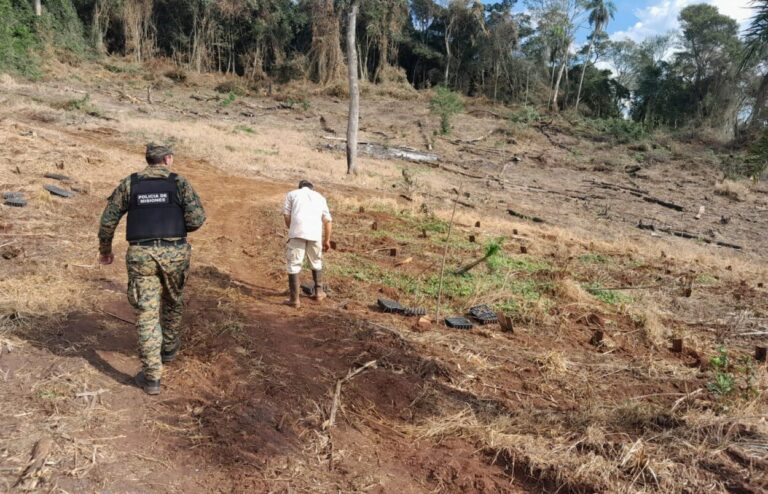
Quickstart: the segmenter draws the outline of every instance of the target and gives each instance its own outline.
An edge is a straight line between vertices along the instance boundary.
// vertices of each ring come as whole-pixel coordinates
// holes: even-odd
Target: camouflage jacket
[[[130,200],[130,175],[121,181],[109,198],[107,204],[101,217],[99,233],[98,232],[100,254],[108,254],[112,252],[112,242],[116,228],[121,218],[128,211]],[[177,175],[177,183],[178,197],[184,209],[184,217],[187,231],[191,232],[200,228],[205,221],[206,216],[199,197],[191,185],[184,177]],[[162,166],[149,166],[137,174],[141,177],[168,177],[170,173],[168,169]]]

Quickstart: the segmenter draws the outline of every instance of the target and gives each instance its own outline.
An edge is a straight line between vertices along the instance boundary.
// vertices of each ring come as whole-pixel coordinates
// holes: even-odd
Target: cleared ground
[[[345,102],[305,86],[239,96],[213,91],[218,81],[199,78],[180,84],[117,61],[107,67],[83,66],[78,76],[56,77],[32,85],[5,78],[0,87],[1,191],[25,191],[30,202],[26,208],[0,207],[0,271],[0,490],[35,489],[64,492],[764,492],[767,482],[766,370],[751,358],[765,337],[768,293],[765,288],[766,194],[765,184],[721,184],[720,158],[701,143],[662,139],[622,144],[565,118],[511,124],[503,109],[472,101],[448,138],[435,136],[425,96],[397,88],[370,90],[362,100],[362,141],[434,151],[441,159],[431,164],[362,158],[360,177],[348,178],[339,145],[344,132]],[[192,238],[194,249],[183,355],[168,370],[160,398],[147,397],[130,382],[139,367],[131,312],[124,295],[123,240],[117,239],[115,266],[95,265],[97,218],[116,181],[143,166],[143,144],[150,140],[175,142],[178,168],[199,190],[210,219]],[[327,258],[331,298],[319,305],[307,300],[299,313],[282,306],[284,231],[280,211],[283,196],[301,176],[312,179],[331,202],[338,246]],[[441,313],[456,315],[475,303],[489,303],[513,317],[513,333],[492,325],[465,332],[377,311],[376,298],[387,297],[434,312],[443,256],[447,255]],[[53,198],[43,189],[45,172],[69,175],[79,193],[72,199]],[[463,277],[453,273],[499,242],[501,251]],[[328,426],[337,381],[366,363],[371,366],[343,382],[334,426]],[[49,447],[36,474],[23,475],[36,443]],[[672,352],[671,339],[683,338],[684,352]],[[679,238],[664,231],[693,233],[698,239]]]

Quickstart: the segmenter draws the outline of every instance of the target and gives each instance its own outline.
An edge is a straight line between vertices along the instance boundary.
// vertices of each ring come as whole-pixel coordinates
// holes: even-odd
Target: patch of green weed
[[[702,285],[711,285],[715,284],[718,280],[717,278],[709,274],[705,273],[699,275],[696,279],[696,283]]]
[[[96,117],[104,117],[101,111],[91,103],[90,94],[86,94],[83,98],[77,99],[77,98],[69,100],[63,105],[63,109],[70,111],[80,111],[88,115]]]
[[[532,273],[550,270],[552,266],[544,261],[536,259],[532,257],[512,257],[503,253],[500,255],[494,256],[488,259],[487,264],[492,271],[507,271]]]
[[[226,107],[233,103],[236,99],[236,94],[232,91],[230,91],[227,95],[227,97],[219,103],[221,107]]]
[[[583,263],[588,264],[605,264],[609,261],[607,257],[601,254],[597,253],[589,253],[579,256],[579,260]]]
[[[529,106],[525,106],[517,111],[510,114],[509,119],[511,123],[518,124],[528,124],[532,123],[537,122],[541,120],[541,116],[539,112],[534,108]]]
[[[38,392],[38,396],[40,399],[49,400],[55,400],[61,396],[56,392],[52,390],[43,389]]]
[[[235,127],[235,131],[238,131],[250,134],[254,134],[256,132],[253,128],[246,125],[238,125]]]
[[[631,297],[624,294],[619,291],[613,290],[605,290],[597,284],[593,283],[584,286],[586,291],[602,302],[612,305],[626,304],[633,300]]]
[[[712,392],[719,395],[725,395],[729,394],[734,390],[735,384],[734,375],[728,372],[729,360],[727,352],[724,347],[718,347],[718,353],[714,356],[710,358],[709,362],[715,372],[713,381],[707,384],[707,388]]]

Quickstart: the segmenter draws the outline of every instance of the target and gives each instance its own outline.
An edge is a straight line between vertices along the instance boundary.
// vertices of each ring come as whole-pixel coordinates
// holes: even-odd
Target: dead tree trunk
[[[557,80],[555,83],[555,88],[552,93],[552,111],[557,112],[561,110],[557,103],[557,97],[560,90],[560,83],[563,79],[563,72],[565,72],[565,60],[563,60],[563,64],[560,68],[560,70],[557,74]]]
[[[41,0],[34,0],[34,5],[35,15],[39,17],[40,16],[42,15],[42,9]]]
[[[584,78],[587,68],[593,47],[594,39],[592,39],[589,44],[587,53],[585,61],[583,65],[579,83],[575,105],[575,111],[578,112],[583,84]]]
[[[346,37],[347,47],[347,57],[349,88],[349,107],[346,150],[347,152],[347,174],[357,174],[357,147],[359,116],[358,60],[356,40],[356,20],[359,7],[359,0],[353,0],[349,8],[347,21],[348,21]]]
[[[750,119],[749,126],[750,130],[757,129],[767,100],[768,100],[768,74],[763,76],[763,77],[755,98],[755,105]]]

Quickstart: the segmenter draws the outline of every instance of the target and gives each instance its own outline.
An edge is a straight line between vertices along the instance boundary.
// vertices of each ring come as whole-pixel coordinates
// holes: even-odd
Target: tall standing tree
[[[724,135],[733,131],[738,115],[740,104],[739,89],[738,61],[742,58],[743,46],[738,37],[738,23],[733,19],[720,13],[716,7],[705,4],[686,6],[679,15],[682,30],[681,45],[683,50],[675,54],[675,67],[685,82],[689,84],[694,100],[695,115],[701,125],[706,123],[713,128],[720,128]]]
[[[589,24],[593,27],[587,52],[584,64],[582,68],[575,105],[575,110],[578,111],[580,101],[584,78],[590,58],[595,42],[603,31],[607,24],[614,16],[616,11],[616,7],[612,0],[589,0],[585,7],[589,10]]]
[[[550,105],[553,111],[559,111],[559,99],[560,87],[568,64],[574,32],[584,11],[584,0],[528,0],[528,5],[539,24],[542,35],[549,45],[550,57],[552,61],[551,78],[553,84]]]
[[[311,15],[312,37],[311,47],[309,51],[310,71],[311,78],[316,82],[324,84],[341,79],[343,72],[343,56],[340,46],[340,33],[339,24],[341,12],[338,13],[333,0],[311,0]]]
[[[34,0],[34,5],[35,15],[39,17],[40,16],[42,15],[42,9],[41,0]]]
[[[745,35],[745,52],[741,67],[742,71],[747,67],[757,64],[762,66],[764,72],[755,95],[755,100],[749,123],[750,130],[756,129],[761,120],[768,101],[768,68],[764,66],[768,60],[768,0],[755,0],[753,4],[754,14]]]
[[[348,78],[349,84],[349,106],[346,151],[347,151],[347,174],[357,174],[357,142],[359,119],[359,98],[358,75],[358,58],[356,44],[356,32],[357,16],[359,8],[359,0],[351,0],[348,10],[347,17],[347,29],[346,33]]]

